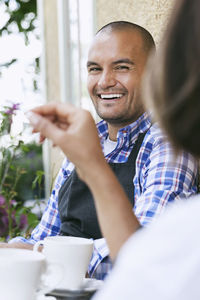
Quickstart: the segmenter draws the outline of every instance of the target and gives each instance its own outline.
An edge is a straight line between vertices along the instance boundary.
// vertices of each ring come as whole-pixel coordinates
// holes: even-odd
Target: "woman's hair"
[[[167,32],[165,34],[161,48],[157,55],[149,63],[150,68],[147,71],[144,82],[144,99],[148,106],[153,109],[156,118],[160,123],[170,138],[176,149],[182,148],[200,157],[200,19],[199,15],[200,9],[200,0],[180,0],[177,1],[170,20]]]

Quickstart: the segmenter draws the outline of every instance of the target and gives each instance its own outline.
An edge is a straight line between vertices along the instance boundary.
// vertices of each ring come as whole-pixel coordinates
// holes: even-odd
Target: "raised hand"
[[[27,115],[34,130],[34,132],[40,132],[41,136],[40,140],[43,141],[45,137],[51,139],[55,145],[59,146],[68,158],[71,161],[75,164],[82,179],[84,179],[84,173],[89,171],[90,168],[96,167],[97,163],[101,163],[104,159],[95,123],[91,115],[88,111],[72,106],[74,105],[59,103],[52,103],[38,107],[30,111]]]

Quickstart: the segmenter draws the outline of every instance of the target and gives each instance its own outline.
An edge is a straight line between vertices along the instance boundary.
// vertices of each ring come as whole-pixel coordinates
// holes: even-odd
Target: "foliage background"
[[[25,44],[28,45],[29,44],[30,34],[33,34],[39,39],[37,28],[37,0],[1,0],[1,5],[4,5],[4,10],[8,17],[5,23],[0,29],[0,38],[6,35],[10,35],[16,32],[24,37]],[[24,169],[28,171],[28,176],[22,176],[19,181],[17,188],[17,198],[24,201],[30,199],[44,197],[44,182],[41,186],[41,190],[37,185],[34,192],[31,187],[33,181],[35,177],[36,171],[43,169],[42,154],[42,147],[33,143],[21,149],[21,151],[17,157],[14,163],[14,167],[20,166]],[[39,64],[39,57],[34,59],[34,66],[36,75],[40,71]],[[8,68],[18,60],[14,58],[0,66]],[[38,88],[37,80],[33,77],[33,90],[37,90]]]
[[[34,142],[30,142],[29,144],[24,144],[17,153],[10,170],[10,178],[11,182],[15,175],[15,170],[18,168],[24,170],[15,188],[16,195],[14,200],[16,201],[15,207],[12,209],[15,214],[15,220],[19,219],[21,215],[25,214],[28,219],[29,217],[29,224],[37,221],[31,213],[25,208],[24,203],[27,200],[44,198],[44,176],[41,176],[43,170],[42,147]],[[0,8],[4,11],[4,15],[6,15],[5,22],[0,24],[0,37],[10,36],[11,37],[17,34],[23,37],[25,45],[29,45],[33,35],[39,40],[38,22],[37,19],[37,0],[0,0]],[[39,57],[34,56],[33,60],[30,67],[34,67],[33,77],[31,77],[32,83],[32,89],[33,93],[38,91],[38,78],[37,74],[40,72]],[[15,51],[13,51],[13,57],[7,61],[0,64],[0,80],[4,69],[10,69],[12,73],[12,66],[18,63],[18,59],[15,55]],[[23,232],[12,231],[13,236],[23,233]],[[14,102],[21,102],[20,99],[8,99]],[[1,222],[3,219],[3,212],[1,212]],[[40,184],[38,184],[37,178],[39,178]],[[4,207],[0,205],[0,210]],[[0,100],[0,106],[2,103],[1,98]],[[12,88],[12,82],[10,82],[11,86]],[[1,237],[3,238],[2,234],[0,234]],[[30,99],[26,100],[30,102]],[[7,106],[7,99],[6,104]],[[6,230],[5,235],[6,237]]]
[[[39,36],[37,32],[37,0],[1,0],[1,5],[4,5],[4,9],[6,14],[7,14],[8,18],[4,25],[0,29],[0,38],[4,35],[10,35],[17,32],[19,34],[23,35],[26,45],[28,45],[30,41],[29,42],[30,37],[30,33],[35,35],[35,37],[39,39]],[[14,58],[9,61],[5,62],[4,64],[0,65],[1,68],[5,67],[9,68],[13,64],[17,62],[17,58]],[[34,62],[35,74],[38,74],[40,70],[39,65],[39,57],[35,57]],[[36,90],[38,89],[37,80],[33,77],[33,89]]]
[[[25,143],[23,127],[19,133],[14,130],[14,119],[19,111],[20,105],[17,103],[7,106],[3,106],[0,111],[0,241],[6,241],[18,235],[27,236],[38,223],[38,217],[32,210],[37,202],[33,200],[31,207],[27,207],[24,202],[26,194],[24,187],[31,191],[31,186],[35,186],[38,184],[40,196],[41,196],[40,188],[43,181],[43,171],[39,170],[35,170],[34,174],[30,172],[30,165],[35,162],[33,159],[36,153],[34,151],[34,145],[38,151],[37,145]],[[33,165],[35,169],[37,166]],[[27,160],[27,155],[29,155]]]

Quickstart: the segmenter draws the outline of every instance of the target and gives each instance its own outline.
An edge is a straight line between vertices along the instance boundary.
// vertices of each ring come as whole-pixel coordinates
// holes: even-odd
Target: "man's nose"
[[[114,76],[113,72],[109,71],[103,71],[101,74],[101,75],[98,82],[99,87],[104,88],[102,89],[108,88],[114,86],[115,86],[116,82],[115,76]]]

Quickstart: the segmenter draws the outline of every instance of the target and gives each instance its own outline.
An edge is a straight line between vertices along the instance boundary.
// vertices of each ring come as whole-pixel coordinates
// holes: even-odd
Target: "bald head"
[[[143,41],[143,50],[146,52],[147,56],[149,52],[153,49],[155,49],[155,43],[153,38],[151,34],[144,28],[136,24],[126,21],[116,21],[107,24],[97,31],[96,35],[98,35],[102,33],[111,33],[117,31],[133,31],[138,33],[141,37]]]

